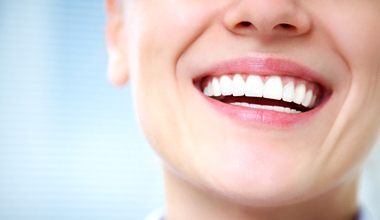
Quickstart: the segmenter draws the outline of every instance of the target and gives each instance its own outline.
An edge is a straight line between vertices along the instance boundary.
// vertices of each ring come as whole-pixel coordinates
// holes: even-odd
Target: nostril
[[[251,22],[245,21],[243,21],[239,23],[235,26],[238,28],[254,28],[254,26]]]
[[[240,22],[239,25],[244,27],[248,27],[252,25],[251,23],[247,21],[242,21],[244,22]]]
[[[286,23],[282,23],[277,25],[273,28],[276,29],[288,31],[295,32],[297,29],[297,27],[293,25]]]
[[[273,30],[276,30],[282,32],[296,33],[298,30],[297,26],[287,23],[281,23],[274,26]],[[241,21],[234,27],[238,30],[242,31],[242,33],[248,31],[256,30],[256,26],[252,23],[248,21]]]

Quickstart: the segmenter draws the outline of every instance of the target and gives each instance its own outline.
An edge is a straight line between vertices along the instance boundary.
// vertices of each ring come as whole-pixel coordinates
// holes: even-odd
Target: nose
[[[278,37],[295,37],[303,35],[309,32],[311,28],[311,19],[306,10],[305,10],[294,0],[236,0],[226,11],[223,22],[227,29],[233,33],[238,35],[249,36],[258,36],[264,39],[268,39]]]

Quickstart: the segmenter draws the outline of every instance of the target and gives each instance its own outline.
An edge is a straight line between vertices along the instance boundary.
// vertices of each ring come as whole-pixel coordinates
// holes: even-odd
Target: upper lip
[[[296,77],[314,83],[316,83],[322,87],[322,90],[330,90],[331,86],[330,86],[328,81],[322,77],[322,75],[314,71],[309,68],[295,62],[287,59],[268,57],[244,57],[235,59],[223,61],[212,66],[207,69],[198,75],[194,81],[199,83],[204,78],[210,76],[218,76],[222,75],[238,73],[247,74],[267,75],[272,75],[285,76]]]

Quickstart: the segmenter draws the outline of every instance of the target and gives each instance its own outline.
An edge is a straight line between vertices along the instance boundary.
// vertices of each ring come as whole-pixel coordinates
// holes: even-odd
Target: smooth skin
[[[131,84],[139,121],[149,142],[162,159],[165,176],[166,196],[166,220],[233,220],[293,220],[304,219],[344,220],[355,219],[358,207],[356,195],[362,164],[379,136],[380,110],[380,0],[166,0],[127,0],[122,2],[107,0],[107,40],[110,57],[109,76],[114,85]],[[286,129],[280,127],[248,125],[230,119],[204,104],[204,99],[192,82],[200,68],[206,68],[218,62],[239,57],[272,57],[290,59],[319,73],[329,84],[333,93],[324,107],[306,123],[301,123]]]

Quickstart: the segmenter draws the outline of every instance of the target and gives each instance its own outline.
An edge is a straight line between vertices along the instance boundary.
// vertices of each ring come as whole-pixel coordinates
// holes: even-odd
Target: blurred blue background
[[[100,0],[83,1],[67,0],[0,0],[0,220],[21,219],[45,220],[60,219],[142,219],[148,213],[162,204],[162,186],[158,161],[153,155],[136,124],[128,87],[121,89],[115,88],[107,81],[106,72],[107,57],[104,36],[104,2]]]
[[[94,220],[143,219],[146,214],[163,204],[162,179],[160,175],[159,162],[149,148],[136,124],[128,87],[122,89],[112,87],[106,78],[106,66],[107,60],[104,36],[104,2],[100,0],[85,1],[63,0],[0,0],[0,220],[28,219],[37,220],[89,219]],[[368,162],[360,194],[361,203],[371,212],[375,219],[380,219],[380,182],[378,174],[380,153],[376,148]]]

